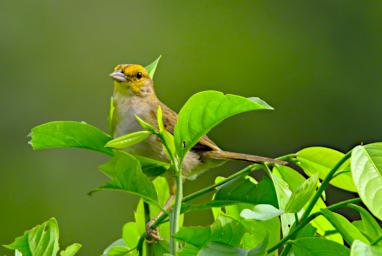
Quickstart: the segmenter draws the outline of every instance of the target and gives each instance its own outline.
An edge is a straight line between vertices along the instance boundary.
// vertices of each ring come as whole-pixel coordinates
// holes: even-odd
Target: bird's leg
[[[145,228],[147,236],[153,238],[155,242],[156,241],[160,240],[160,237],[157,229],[153,229],[152,226],[164,213],[164,211],[162,210],[161,210],[158,215],[146,223],[146,227]],[[175,196],[174,194],[170,194],[170,196],[163,207],[165,211],[169,211],[175,198]]]

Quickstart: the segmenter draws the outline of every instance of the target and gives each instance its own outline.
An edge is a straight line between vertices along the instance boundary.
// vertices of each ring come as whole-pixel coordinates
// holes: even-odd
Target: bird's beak
[[[110,78],[111,77],[117,81],[122,82],[126,81],[128,80],[126,75],[124,73],[123,74],[121,70],[118,70],[113,72],[110,74]]]

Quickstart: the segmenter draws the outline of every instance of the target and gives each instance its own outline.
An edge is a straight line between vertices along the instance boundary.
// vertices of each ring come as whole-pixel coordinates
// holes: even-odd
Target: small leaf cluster
[[[151,255],[180,255],[184,256],[203,255],[248,255],[252,256],[267,255],[294,255],[298,256],[321,255],[353,255],[382,255],[382,229],[378,222],[382,220],[382,142],[357,146],[345,153],[325,147],[316,146],[305,148],[297,152],[276,158],[289,163],[285,165],[270,163],[253,163],[227,177],[217,177],[215,182],[204,188],[187,195],[183,195],[182,184],[186,177],[182,176],[182,162],[186,155],[200,139],[226,118],[244,112],[258,110],[272,110],[271,106],[259,98],[249,98],[212,91],[205,91],[194,94],[180,110],[174,134],[167,131],[163,125],[161,108],[157,109],[157,122],[153,125],[136,116],[143,130],[116,138],[85,122],[64,121],[51,122],[34,127],[31,132],[31,144],[34,149],[62,148],[66,147],[87,149],[105,154],[111,158],[99,168],[107,177],[109,181],[90,192],[110,190],[127,192],[140,198],[133,220],[123,226],[122,237],[108,246],[103,252],[104,256]],[[17,255],[58,255],[58,229],[56,220],[52,219],[26,232],[6,247],[15,251]],[[162,143],[169,161],[163,162],[142,156],[128,153],[124,149],[147,139],[155,135]],[[208,226],[182,226],[184,216],[193,211],[210,211],[214,221]],[[328,205],[326,191],[329,185],[350,192],[353,198]],[[352,221],[335,211],[342,208],[357,211],[359,219]],[[176,178],[176,198],[174,203],[167,205],[171,196],[169,182],[165,177]],[[74,243],[59,255],[74,255],[80,246]],[[148,221],[162,239],[153,239],[147,231]],[[153,78],[159,59],[146,67]],[[254,179],[253,172],[262,172],[261,178]],[[196,203],[196,199],[207,195],[209,199]]]

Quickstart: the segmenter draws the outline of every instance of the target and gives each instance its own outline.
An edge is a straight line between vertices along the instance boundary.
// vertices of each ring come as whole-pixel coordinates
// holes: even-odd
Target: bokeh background
[[[100,154],[78,150],[55,150],[34,152],[27,143],[27,135],[33,126],[52,120],[82,120],[106,130],[109,99],[112,92],[112,81],[108,76],[114,65],[121,63],[149,63],[159,55],[163,55],[155,80],[158,96],[176,111],[195,92],[210,89],[247,96],[259,96],[275,107],[275,111],[242,114],[226,121],[209,134],[224,149],[274,156],[290,153],[309,145],[325,145],[344,151],[358,143],[382,140],[382,77],[382,1],[323,0],[319,1],[115,1],[1,0],[0,6],[0,244],[8,243],[25,230],[54,216],[58,219],[61,230],[61,246],[77,241],[84,245],[78,255],[100,255],[102,249],[120,236],[122,224],[130,220],[138,199],[123,193],[102,192],[90,197],[87,192],[103,183],[106,179],[96,168],[107,159]],[[233,163],[204,175],[197,181],[185,184],[187,193],[212,182],[216,175],[227,175],[241,166]],[[206,224],[212,219],[208,212],[199,212],[186,217],[186,223]],[[336,189],[328,196],[331,201],[341,196]],[[8,251],[0,249],[0,254],[11,255]]]

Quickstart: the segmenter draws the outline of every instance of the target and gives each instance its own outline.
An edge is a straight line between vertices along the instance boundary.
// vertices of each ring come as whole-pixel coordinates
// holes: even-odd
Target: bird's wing
[[[166,130],[173,134],[174,132],[175,125],[177,120],[177,113],[168,107],[163,103],[159,101],[159,104],[162,110],[163,114],[163,122]],[[196,151],[202,151],[221,150],[212,140],[207,137],[209,136],[203,136],[200,140],[192,149]]]

